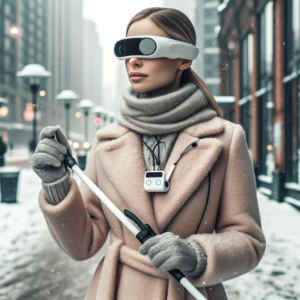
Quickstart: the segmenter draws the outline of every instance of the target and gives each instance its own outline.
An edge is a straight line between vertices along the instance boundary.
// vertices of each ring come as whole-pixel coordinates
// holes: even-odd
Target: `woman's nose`
[[[144,64],[142,64],[142,60],[141,59],[136,57],[133,57],[129,59],[129,64],[132,66],[136,66],[140,67]]]

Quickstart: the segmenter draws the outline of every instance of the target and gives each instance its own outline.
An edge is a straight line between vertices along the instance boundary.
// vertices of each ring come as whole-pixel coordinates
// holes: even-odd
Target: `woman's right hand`
[[[46,127],[41,131],[40,136],[40,141],[30,161],[32,167],[36,174],[41,178],[44,183],[52,183],[62,178],[66,175],[67,169],[63,162],[64,160],[64,155],[69,150],[70,154],[72,154],[68,141],[66,137],[62,131],[59,125],[55,126],[50,126]]]

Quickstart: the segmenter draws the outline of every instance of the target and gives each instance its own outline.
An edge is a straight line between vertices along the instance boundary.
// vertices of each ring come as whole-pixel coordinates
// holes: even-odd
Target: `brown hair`
[[[126,37],[131,24],[148,17],[154,22],[172,39],[178,40],[196,45],[196,33],[192,23],[186,15],[180,11],[175,9],[158,7],[153,7],[142,10],[138,13],[132,18],[127,26],[126,33]],[[217,111],[217,115],[222,118],[222,111],[218,104],[214,98],[209,88],[203,80],[189,67],[189,68],[183,71],[180,81],[181,86],[188,82],[192,82],[198,86],[206,97],[212,107]]]

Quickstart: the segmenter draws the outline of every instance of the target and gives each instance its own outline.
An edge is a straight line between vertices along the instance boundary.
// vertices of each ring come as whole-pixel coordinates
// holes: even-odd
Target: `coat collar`
[[[117,123],[113,123],[99,130],[96,135],[98,139],[109,141],[100,144],[97,150],[97,156],[102,166],[108,177],[124,201],[126,208],[138,216],[144,223],[148,223],[156,233],[161,233],[203,180],[219,156],[223,147],[223,143],[219,140],[210,136],[222,133],[224,129],[224,120],[217,116],[209,120],[192,125],[180,132],[165,167],[165,172],[167,173],[185,147],[194,141],[199,137],[203,138],[179,160],[170,180],[170,190],[166,193],[155,193],[152,201],[149,193],[144,190],[143,185],[146,169],[142,152],[142,146],[140,140],[134,132],[124,127]]]

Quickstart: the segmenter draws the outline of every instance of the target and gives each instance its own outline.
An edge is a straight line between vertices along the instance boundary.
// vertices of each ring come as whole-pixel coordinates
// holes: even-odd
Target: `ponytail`
[[[188,82],[193,82],[202,92],[212,107],[212,108],[216,110],[217,114],[220,118],[223,118],[222,110],[221,109],[216,101],[213,96],[209,88],[205,82],[190,68],[189,68],[184,71],[183,72],[181,76],[180,85],[182,86]]]

